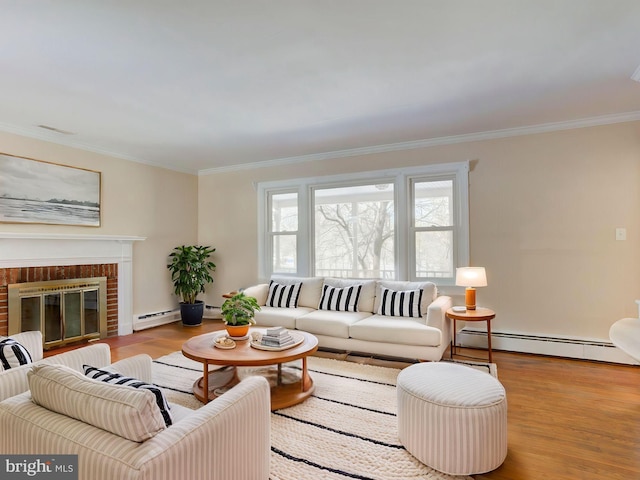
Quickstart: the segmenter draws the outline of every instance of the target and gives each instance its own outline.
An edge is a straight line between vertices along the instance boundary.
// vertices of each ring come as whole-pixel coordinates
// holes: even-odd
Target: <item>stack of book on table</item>
[[[272,347],[283,347],[291,345],[295,343],[293,338],[287,329],[283,327],[273,327],[267,329],[265,334],[262,335],[261,342],[262,345]]]

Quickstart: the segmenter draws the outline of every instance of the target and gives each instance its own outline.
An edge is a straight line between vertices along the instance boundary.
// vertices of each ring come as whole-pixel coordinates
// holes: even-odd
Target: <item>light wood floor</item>
[[[503,465],[495,471],[473,477],[477,479],[505,480],[534,479],[569,480],[640,479],[640,368],[636,367],[504,352],[494,352],[494,361],[498,366],[498,375],[507,392],[508,406],[508,455]],[[190,337],[223,328],[221,321],[207,320],[200,327],[183,327],[179,322],[138,332],[131,335],[105,340],[111,345],[113,362],[139,353],[146,353],[155,358],[180,349],[183,342]],[[348,360],[402,368],[406,363],[320,352],[321,356],[331,356]],[[486,352],[461,349],[463,354],[486,358]]]

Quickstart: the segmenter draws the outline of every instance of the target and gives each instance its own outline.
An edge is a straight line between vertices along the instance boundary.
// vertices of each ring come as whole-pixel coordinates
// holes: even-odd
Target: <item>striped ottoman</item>
[[[484,473],[495,469],[503,463],[507,452],[507,406],[505,390],[501,383],[489,374],[466,366],[443,362],[414,364],[401,371],[397,379],[398,417],[399,439],[408,451],[423,463],[441,472],[453,475],[467,475]]]

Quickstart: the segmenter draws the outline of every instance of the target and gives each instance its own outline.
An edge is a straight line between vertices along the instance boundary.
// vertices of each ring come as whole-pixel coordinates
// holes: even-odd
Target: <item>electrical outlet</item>
[[[626,234],[627,236],[626,228],[622,227],[618,227],[615,232],[616,234],[616,240],[621,241],[627,240],[626,239]]]

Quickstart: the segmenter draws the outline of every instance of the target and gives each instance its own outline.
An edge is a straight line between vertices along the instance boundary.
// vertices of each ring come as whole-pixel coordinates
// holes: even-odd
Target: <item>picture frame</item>
[[[13,223],[67,225],[97,227],[101,226],[101,172],[23,157],[0,152],[0,223]]]

